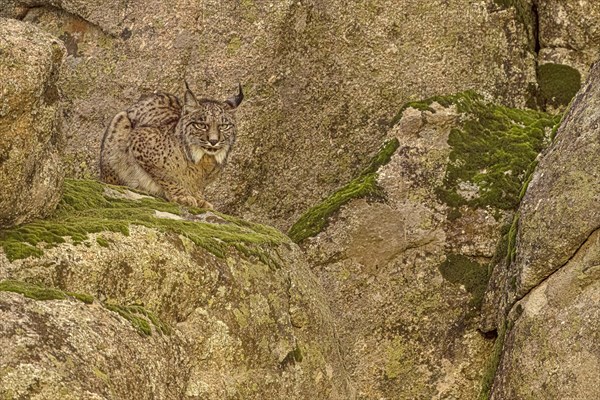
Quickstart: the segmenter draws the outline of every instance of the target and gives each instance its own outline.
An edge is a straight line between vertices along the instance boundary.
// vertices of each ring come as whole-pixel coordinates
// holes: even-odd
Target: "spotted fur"
[[[234,112],[243,99],[241,85],[237,95],[223,102],[210,99],[197,99],[186,84],[185,100],[183,106],[176,96],[164,93],[157,93],[143,97],[129,109],[115,115],[105,132],[102,143],[100,168],[102,180],[108,183],[127,186],[186,205],[208,208],[213,206],[204,199],[203,191],[206,185],[215,179],[224,166],[236,139],[236,124]]]

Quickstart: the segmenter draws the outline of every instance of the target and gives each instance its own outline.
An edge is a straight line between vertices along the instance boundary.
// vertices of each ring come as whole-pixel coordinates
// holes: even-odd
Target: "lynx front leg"
[[[197,193],[195,197],[199,208],[212,209],[210,210],[214,209],[214,206],[210,203],[204,199],[204,197],[202,193],[198,194]]]
[[[186,206],[195,207],[203,207],[202,202],[199,202],[187,189],[183,188],[180,184],[173,180],[155,177],[155,181],[164,189],[165,196],[167,200],[181,204]]]

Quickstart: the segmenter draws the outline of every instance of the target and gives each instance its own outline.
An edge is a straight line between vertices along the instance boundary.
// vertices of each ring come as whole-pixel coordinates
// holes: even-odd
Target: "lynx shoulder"
[[[125,185],[185,205],[212,208],[211,204],[204,199],[204,189],[208,183],[212,182],[224,166],[236,139],[237,130],[234,112],[243,99],[243,92],[240,84],[238,94],[224,101],[203,98],[198,100],[186,83],[186,89],[183,103],[174,95],[163,93],[157,93],[145,96],[127,110],[115,115],[106,130],[102,141],[100,163],[100,179],[110,184]]]

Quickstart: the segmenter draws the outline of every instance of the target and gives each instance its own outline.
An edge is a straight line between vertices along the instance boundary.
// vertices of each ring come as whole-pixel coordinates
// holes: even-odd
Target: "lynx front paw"
[[[177,196],[170,199],[173,201],[183,205],[193,207],[197,207],[199,206],[197,201],[194,197],[190,196]]]
[[[198,200],[198,206],[199,208],[210,209],[210,210],[214,209],[213,205],[207,201],[205,200]]]

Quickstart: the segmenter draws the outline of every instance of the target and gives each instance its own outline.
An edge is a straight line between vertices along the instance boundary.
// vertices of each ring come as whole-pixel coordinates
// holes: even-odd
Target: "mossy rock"
[[[169,335],[172,333],[172,329],[165,323],[156,316],[153,312],[149,311],[140,305],[121,305],[110,302],[106,302],[104,307],[119,314],[123,318],[127,319],[138,332],[143,335],[148,336],[152,335],[152,325],[161,334]]]
[[[549,63],[538,66],[538,83],[542,100],[545,104],[557,107],[566,107],[577,93],[581,87],[581,75],[578,70],[566,65]]]
[[[224,258],[229,251],[234,249],[249,257],[254,256],[272,267],[277,267],[277,261],[270,256],[264,247],[284,243],[289,239],[274,228],[252,223],[228,216],[219,214],[225,223],[216,224],[184,219],[170,219],[160,218],[156,215],[157,211],[178,215],[203,213],[200,209],[183,209],[180,205],[145,196],[138,200],[132,200],[125,198],[114,198],[106,194],[106,189],[124,192],[125,188],[111,187],[95,181],[85,180],[66,180],[63,197],[56,210],[49,218],[6,230],[0,230],[0,244],[10,262],[28,257],[40,257],[47,248],[54,247],[69,240],[74,244],[88,243],[88,234],[109,231],[128,235],[130,225],[138,225],[156,229],[163,232],[173,232],[184,236],[218,257]],[[98,245],[105,247],[111,244],[100,236],[96,240]]]
[[[457,126],[451,130],[448,140],[451,150],[446,174],[442,185],[435,190],[440,200],[451,207],[450,215],[459,217],[458,208],[465,205],[475,208],[494,208],[502,210],[512,210],[516,208],[534,169],[538,155],[549,143],[552,130],[560,123],[561,116],[527,109],[515,109],[487,102],[482,96],[472,91],[466,91],[455,95],[437,96],[404,104],[391,122],[392,127],[400,120],[404,111],[409,107],[435,113],[435,109],[431,106],[434,102],[446,107],[454,105],[463,116]],[[376,170],[387,163],[400,144],[396,138],[385,143],[366,169],[357,177],[302,215],[287,233],[297,243],[320,232],[334,213],[351,199],[381,194],[376,182]],[[460,192],[463,184],[477,189],[477,195],[466,199]]]
[[[481,383],[481,390],[477,400],[489,400],[495,376],[499,366],[503,350],[506,337],[512,326],[513,325],[506,322],[500,327],[486,366]]]
[[[399,146],[398,139],[393,139],[384,143],[378,152],[371,160],[369,164],[355,179],[336,191],[319,204],[311,208],[301,216],[288,232],[289,237],[295,242],[298,243],[321,232],[327,223],[329,218],[345,204],[353,199],[382,194],[377,184],[377,172],[380,167],[387,164]]]
[[[88,294],[65,291],[40,285],[14,280],[5,280],[0,282],[0,291],[17,293],[29,298],[42,301],[53,300],[66,300],[70,298],[78,300],[86,304],[92,304],[94,301],[94,297]],[[111,302],[106,302],[103,306],[107,309],[115,312],[129,321],[136,330],[141,334],[147,336],[152,334],[152,325],[159,332],[170,336],[172,329],[152,312],[139,305],[122,305]]]
[[[447,108],[453,104],[462,115],[459,125],[452,129],[449,135],[448,142],[451,148],[447,170],[443,184],[437,189],[438,197],[449,206],[456,208],[466,205],[476,208],[485,208],[490,207],[503,210],[514,210],[519,202],[523,186],[528,180],[533,170],[537,156],[550,143],[550,132],[560,121],[561,117],[533,110],[510,108],[485,101],[481,95],[471,91],[454,95],[433,97],[419,102],[412,102],[404,105],[395,120],[400,120],[402,111],[409,107],[435,112],[430,106],[434,101]],[[464,184],[477,189],[477,195],[466,198],[460,192]]]
[[[445,279],[452,283],[463,285],[467,291],[471,294],[471,298],[470,305],[476,309],[481,307],[489,279],[489,270],[487,265],[481,264],[465,256],[458,254],[449,254],[444,262],[439,266],[439,270]]]
[[[68,298],[73,298],[90,305],[93,301],[93,296],[86,294],[71,292],[67,292],[57,289],[14,280],[5,280],[0,282],[0,291],[12,292],[21,294],[26,297],[36,300],[64,300]]]

